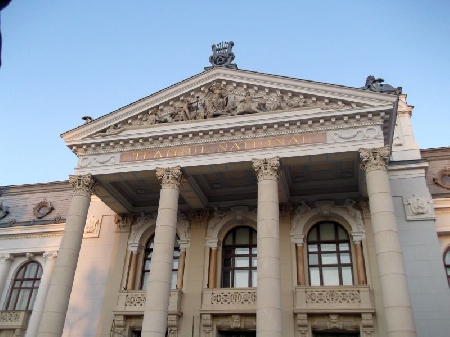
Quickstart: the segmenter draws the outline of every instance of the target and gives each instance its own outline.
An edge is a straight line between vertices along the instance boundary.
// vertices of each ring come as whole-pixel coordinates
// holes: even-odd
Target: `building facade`
[[[364,88],[353,88],[240,70],[226,62],[201,73],[63,134],[67,146],[78,156],[78,164],[68,182],[4,187],[0,199],[0,336],[256,336],[377,336],[446,336],[450,330],[450,300],[447,277],[450,273],[450,182],[450,148],[420,150],[414,139],[410,120],[413,107],[407,104],[406,95],[372,77]]]

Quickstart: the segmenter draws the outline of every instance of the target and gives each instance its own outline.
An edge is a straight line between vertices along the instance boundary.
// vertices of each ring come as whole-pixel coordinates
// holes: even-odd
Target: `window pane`
[[[320,281],[319,268],[315,267],[316,268],[310,268],[310,284],[313,286],[318,286],[320,285]]]
[[[254,287],[257,287],[257,272],[258,271],[254,270],[252,272],[252,285],[250,286]]]
[[[229,271],[223,271],[222,282],[222,287],[227,288],[231,287],[231,272]]]
[[[179,257],[180,255],[180,251],[178,250],[174,250],[173,255],[173,257]]]
[[[336,251],[336,244],[322,244],[320,245],[321,251]]]
[[[353,280],[351,267],[342,267],[342,273],[343,285],[351,285],[353,284]]]
[[[22,284],[23,287],[32,287],[33,285],[33,281],[24,281]]]
[[[447,275],[450,276],[450,268],[447,268]]]
[[[147,284],[149,273],[150,272],[145,272],[142,279],[141,288],[142,290],[146,290],[147,288]]]
[[[27,310],[27,305],[31,290],[29,289],[21,289],[20,293],[19,294],[17,303],[14,309],[17,310]]]
[[[224,245],[231,245],[233,243],[232,240],[232,234],[234,233],[230,232],[226,237],[224,241]]]
[[[446,254],[445,259],[445,263],[446,265],[450,265],[450,249]]]
[[[308,251],[311,252],[317,252],[318,250],[318,245],[310,245],[312,244],[308,245]]]
[[[253,267],[257,267],[257,259],[258,258],[254,257],[252,259],[252,265]]]
[[[257,233],[256,231],[252,229],[251,231],[252,233],[252,242],[255,246],[257,243]]]
[[[32,263],[34,262],[30,263],[26,266],[25,274],[24,277],[27,278],[34,278],[36,275],[37,267],[38,267],[37,263]]]
[[[19,279],[19,278],[23,278],[25,270],[25,266],[23,267],[22,267],[18,273],[16,278]]]
[[[309,254],[309,264],[313,265],[317,265],[318,263],[318,255],[316,254]]]
[[[34,289],[32,292],[31,299],[29,305],[28,310],[32,310],[35,300],[37,295],[38,289]]]
[[[175,259],[173,260],[172,269],[178,269],[179,265],[179,260],[177,259]]]
[[[235,260],[235,267],[249,267],[249,258],[247,257],[236,257]]]
[[[342,251],[348,251],[349,249],[349,244],[347,243],[340,243],[339,246],[339,250]]]
[[[334,224],[332,223],[323,223],[321,224],[320,225],[320,240],[334,240],[335,238]]]
[[[146,260],[145,263],[144,269],[146,270],[150,270],[151,261],[150,260]]]
[[[252,253],[253,255],[257,255],[257,247],[253,248],[252,249]]]
[[[231,261],[233,260],[229,259],[224,259],[223,266],[224,267],[231,267]]]
[[[11,294],[11,295],[8,307],[5,309],[10,310],[14,310],[14,307],[17,297],[19,291],[16,289],[14,289]]]
[[[348,240],[348,236],[346,232],[342,227],[338,226],[338,238],[341,240]]]
[[[171,284],[171,289],[176,289],[177,285],[177,271],[172,271]]]
[[[317,231],[316,227],[315,227],[311,229],[308,235],[308,241],[316,241],[317,239]]]
[[[245,255],[243,254],[248,255],[249,253],[249,248],[236,248],[235,250],[235,254],[238,255]]]
[[[249,271],[247,270],[235,270],[234,286],[237,287],[248,287],[249,285]]]
[[[338,267],[324,267],[322,268],[323,278],[323,282],[325,286],[330,285],[339,285],[339,276]]]
[[[337,258],[337,254],[322,254],[322,264],[336,264],[338,263]]]
[[[236,244],[249,244],[250,240],[249,236],[250,232],[249,233],[249,228],[245,228],[243,227],[241,228],[237,228],[236,233]]]
[[[348,253],[341,253],[340,256],[341,263],[348,263],[352,262],[350,260],[350,254]]]

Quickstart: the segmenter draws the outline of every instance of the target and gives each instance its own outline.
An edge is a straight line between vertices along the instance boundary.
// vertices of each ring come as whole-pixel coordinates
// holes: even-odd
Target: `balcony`
[[[0,332],[4,330],[15,330],[16,336],[22,336],[23,332],[24,332],[28,325],[29,318],[31,314],[31,311],[0,311]]]
[[[299,286],[295,287],[295,294],[294,313],[354,313],[373,312],[375,311],[375,307],[370,295],[370,290],[369,286],[365,285],[363,286],[333,286],[309,287]]]
[[[144,314],[146,299],[146,290],[134,290],[132,291],[121,291],[119,292],[117,305],[114,311],[114,315],[125,315],[129,316],[134,315],[142,315]],[[174,289],[176,290],[171,290],[169,301],[169,306],[168,311],[169,315],[181,315],[181,305],[182,291]]]
[[[221,314],[220,313],[256,313],[256,288],[216,288],[214,289],[203,289],[202,298],[202,304],[201,311],[204,312]]]

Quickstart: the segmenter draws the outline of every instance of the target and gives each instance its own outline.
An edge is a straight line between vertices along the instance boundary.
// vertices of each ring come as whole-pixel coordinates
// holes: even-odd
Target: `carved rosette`
[[[1,253],[0,256],[0,262],[12,261],[14,260],[14,256],[12,254],[8,253]]]
[[[85,175],[70,175],[69,178],[69,182],[72,186],[74,191],[73,195],[76,196],[84,196],[90,198],[91,194],[93,194],[97,188],[98,186],[91,174],[87,174]]]
[[[280,172],[280,164],[279,157],[272,157],[274,158],[254,159],[252,160],[253,164],[252,164],[257,176],[258,181],[265,180],[277,180],[279,176]]]
[[[181,170],[181,166],[174,166],[176,167],[160,168],[156,168],[156,175],[159,180],[161,180],[161,184],[162,188],[168,188],[179,189],[180,187],[184,182],[185,178],[182,171]]]
[[[390,151],[388,146],[384,146],[386,147],[367,149],[360,149],[361,168],[367,172],[375,170],[382,170],[386,171],[389,158]]]

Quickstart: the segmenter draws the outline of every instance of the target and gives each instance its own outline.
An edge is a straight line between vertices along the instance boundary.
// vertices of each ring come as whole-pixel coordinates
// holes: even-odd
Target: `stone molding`
[[[267,180],[278,180],[280,173],[280,164],[279,157],[272,157],[274,158],[254,159],[252,161],[252,166],[256,173],[258,181]]]
[[[232,207],[227,211],[223,211],[216,208],[213,213],[213,217],[208,220],[208,225],[207,230],[206,241],[205,246],[212,248],[217,248],[219,244],[219,238],[223,232],[228,230],[228,225],[234,225],[239,223],[243,223],[247,222],[256,225],[257,219],[256,208],[250,212],[249,206],[235,206],[237,207]]]
[[[43,258],[46,259],[53,259],[57,257],[58,253],[58,251],[48,251],[43,253]]]
[[[181,166],[174,166],[176,167],[160,168],[156,168],[156,175],[159,180],[161,180],[161,188],[166,188],[179,189],[182,184],[184,183],[185,179],[185,178],[181,169]]]
[[[407,199],[404,197],[402,198],[406,199],[404,202],[405,207],[406,217],[408,221],[421,220],[432,220],[436,218],[434,211],[433,201],[431,198],[427,198],[419,195],[413,194],[411,198]]]
[[[14,256],[12,254],[8,253],[0,253],[0,262],[12,261],[14,260]]]
[[[88,174],[84,175],[70,175],[69,178],[69,182],[71,186],[72,184],[73,190],[73,195],[76,196],[84,196],[90,198],[91,196],[96,190],[98,186],[95,180],[91,174]]]
[[[309,225],[313,224],[315,220],[324,216],[331,219],[342,220],[351,227],[351,231],[354,241],[358,241],[358,238],[365,239],[365,228],[362,216],[361,211],[357,209],[357,202],[347,198],[342,206],[336,206],[334,201],[320,201],[315,203],[315,207],[311,208],[304,200],[296,207],[291,223],[291,241],[299,245],[302,245],[307,231],[309,229]]]
[[[91,215],[87,220],[84,229],[83,238],[98,238],[100,234],[101,224],[102,220],[93,215]]]
[[[387,167],[389,159],[390,151],[388,145],[380,148],[364,149],[360,149],[361,168],[365,171],[368,172],[375,170],[382,170],[387,171]]]

